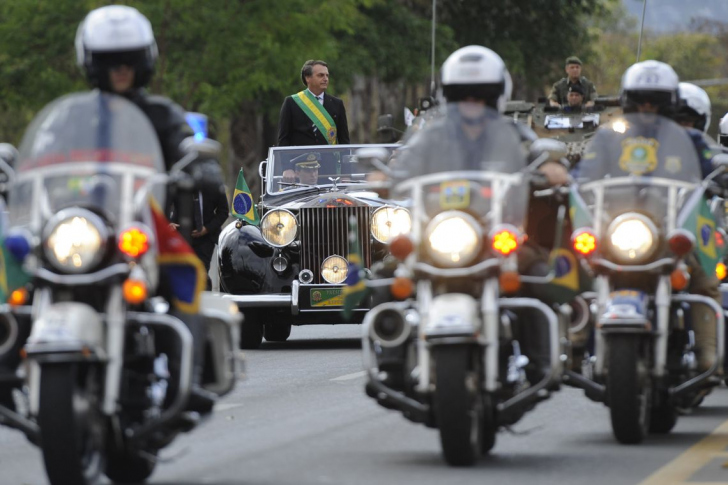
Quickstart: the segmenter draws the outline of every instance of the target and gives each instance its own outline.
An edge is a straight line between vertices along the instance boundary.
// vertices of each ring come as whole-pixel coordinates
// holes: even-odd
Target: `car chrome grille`
[[[310,269],[314,274],[313,283],[327,283],[321,278],[320,271],[321,263],[328,257],[335,254],[348,259],[350,248],[348,240],[348,225],[349,217],[353,215],[357,217],[358,225],[358,237],[359,245],[362,255],[364,267],[369,268],[371,263],[370,232],[370,209],[367,205],[362,207],[339,207],[331,208],[321,207],[300,209],[299,215],[301,250],[301,269]]]

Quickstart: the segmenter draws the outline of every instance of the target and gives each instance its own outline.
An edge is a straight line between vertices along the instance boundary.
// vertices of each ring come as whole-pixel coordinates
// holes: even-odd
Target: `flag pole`
[[[648,0],[644,0],[643,7],[641,23],[641,26],[639,36],[638,45],[637,58],[636,62],[640,62],[641,52],[642,40],[645,20],[647,3]]]

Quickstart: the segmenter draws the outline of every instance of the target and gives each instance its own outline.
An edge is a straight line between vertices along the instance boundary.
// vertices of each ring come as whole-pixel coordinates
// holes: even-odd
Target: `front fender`
[[[263,238],[259,227],[251,225],[244,225],[238,229],[234,223],[228,225],[221,234],[218,243],[218,269],[220,277],[220,291],[235,294],[290,293],[290,284],[299,271],[299,257],[290,247],[279,250],[269,245]],[[289,260],[289,267],[279,275],[272,267],[272,260],[279,253]]]
[[[481,323],[478,301],[469,295],[463,294],[447,294],[434,297],[429,309],[429,313],[424,331],[426,338],[449,337],[453,336],[462,337],[474,337],[480,331]]]
[[[82,303],[74,302],[62,302],[53,304],[46,308],[40,316],[33,324],[30,337],[26,346],[26,350],[29,357],[53,353],[70,353],[81,352],[90,350],[99,358],[104,358],[104,325],[100,315],[90,306]]]

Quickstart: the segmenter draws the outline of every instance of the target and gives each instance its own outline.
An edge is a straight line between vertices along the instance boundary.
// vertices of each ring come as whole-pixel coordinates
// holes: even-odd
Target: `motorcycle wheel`
[[[95,366],[63,363],[64,364],[44,364],[41,369],[40,390],[40,400],[38,423],[41,430],[42,451],[47,475],[52,485],[63,485],[70,484],[85,485],[95,483],[104,467],[104,421],[98,410],[101,391],[99,387],[100,377]]]
[[[291,326],[293,325],[279,322],[273,322],[271,323],[266,323],[264,326],[264,336],[266,341],[275,342],[285,342],[289,337],[291,333]]]
[[[240,343],[240,347],[243,349],[255,349],[259,348],[262,342],[263,334],[263,325],[257,322],[252,322],[244,321],[241,326]]]
[[[659,406],[653,407],[650,412],[650,416],[649,431],[653,433],[662,434],[667,434],[673,429],[676,424],[678,417],[678,413],[675,407],[666,402],[662,402]]]
[[[607,384],[607,394],[613,432],[617,440],[623,444],[636,444],[642,442],[647,433],[650,421],[651,391],[647,375],[647,369],[643,369],[639,353],[639,340],[633,336],[625,335],[616,335],[609,338],[609,350]]]
[[[444,346],[434,350],[436,382],[436,388],[433,396],[435,417],[440,433],[441,444],[445,461],[452,466],[472,466],[481,453],[483,441],[483,402],[479,395],[479,377],[471,364],[471,354],[468,348]]]
[[[148,452],[144,455],[127,450],[119,450],[108,454],[105,474],[112,482],[120,484],[130,484],[144,482],[153,472],[156,465],[154,458],[156,454],[155,452]]]

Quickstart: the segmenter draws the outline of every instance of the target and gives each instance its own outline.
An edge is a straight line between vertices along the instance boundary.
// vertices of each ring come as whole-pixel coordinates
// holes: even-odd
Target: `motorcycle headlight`
[[[438,264],[449,267],[456,267],[468,265],[479,254],[482,243],[482,230],[478,222],[471,216],[465,213],[457,211],[450,211],[438,214],[428,225],[426,231],[426,237],[429,254]]]
[[[617,217],[609,226],[607,230],[607,239],[613,255],[619,261],[625,263],[640,263],[652,255],[656,249],[658,236],[657,229],[652,221],[641,214],[629,213]]]
[[[329,283],[336,284],[341,283],[345,280],[348,273],[348,264],[346,259],[338,255],[334,255],[325,259],[321,267],[321,274],[325,281]]]
[[[409,213],[406,209],[390,207],[382,207],[375,210],[372,216],[371,229],[372,236],[378,241],[385,244],[389,243],[396,236],[409,233],[411,229],[411,218]]]
[[[261,221],[260,226],[263,238],[271,245],[275,247],[283,247],[289,245],[296,237],[298,225],[295,217],[291,212],[281,209],[268,212],[264,215]]]
[[[48,221],[43,235],[45,255],[50,264],[60,271],[71,273],[80,273],[88,271],[99,263],[105,254],[109,236],[108,230],[105,223],[96,215],[88,211],[79,209],[70,209],[61,211]]]

